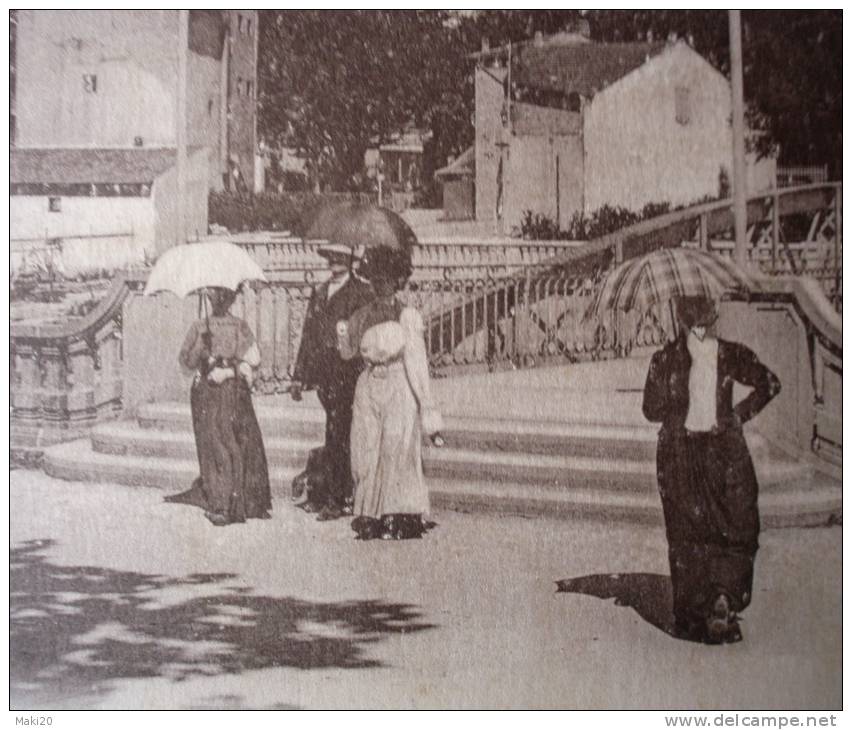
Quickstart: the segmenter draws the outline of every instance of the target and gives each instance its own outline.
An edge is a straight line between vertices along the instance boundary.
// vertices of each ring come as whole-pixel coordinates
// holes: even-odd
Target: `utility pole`
[[[735,244],[734,259],[739,266],[744,267],[747,262],[747,243],[746,239],[747,227],[745,143],[741,26],[740,10],[729,10],[729,31],[731,66],[733,161],[733,194],[735,233]]]
[[[176,244],[186,243],[187,219],[187,127],[186,112],[188,53],[188,32],[189,10],[178,10],[178,62],[177,99],[175,116],[176,122],[176,137],[177,159],[176,165],[177,185],[177,199],[176,203],[177,219],[177,229]]]

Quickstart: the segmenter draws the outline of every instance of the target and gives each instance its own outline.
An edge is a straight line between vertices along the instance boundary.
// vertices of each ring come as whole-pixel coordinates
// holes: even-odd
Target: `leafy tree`
[[[780,146],[781,158],[788,163],[828,162],[839,172],[842,135],[842,11],[756,10],[742,12],[743,40],[744,90],[748,108],[749,126],[767,133],[757,140],[757,151],[765,155]],[[728,13],[723,10],[601,10],[589,12],[593,38],[606,41],[624,41],[646,38],[649,31],[656,39],[665,39],[672,33],[691,40],[696,49],[725,75],[730,76]]]
[[[530,39],[538,31],[551,35],[582,18],[588,19],[593,40],[615,42],[668,38],[672,33],[688,41],[723,74],[729,75],[728,16],[725,10],[546,10],[416,11],[261,11],[259,61],[259,131],[266,141],[296,147],[308,161],[312,181],[339,189],[355,188],[367,146],[386,141],[413,124],[433,131],[425,150],[424,178],[473,142],[473,53],[479,51],[484,37],[493,45]],[[779,144],[784,162],[839,162],[842,137],[842,16],[840,11],[743,11],[744,84],[750,125],[767,133],[758,141],[758,151],[765,154]]]
[[[751,11],[743,13],[744,88],[747,100],[751,102],[750,124],[767,132],[759,151],[767,152],[771,143],[780,143],[781,157],[787,163],[828,163],[834,175],[839,177],[842,145],[842,62],[843,48],[841,11]]]
[[[462,125],[468,105],[457,69],[462,50],[453,46],[454,38],[447,13],[439,11],[262,11],[259,46],[259,130],[265,141],[296,147],[307,160],[310,174],[314,181],[340,190],[357,186],[366,148],[385,142],[412,125],[432,128],[442,149],[453,145],[443,141],[448,129],[454,132]]]

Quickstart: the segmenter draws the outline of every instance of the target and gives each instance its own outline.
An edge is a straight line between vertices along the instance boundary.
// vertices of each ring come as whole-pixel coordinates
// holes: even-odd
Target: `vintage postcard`
[[[24,10],[10,10],[10,709],[22,724],[46,724],[60,710],[498,709],[657,710],[670,725],[711,712],[721,727],[760,718],[830,727],[842,706],[842,10]]]

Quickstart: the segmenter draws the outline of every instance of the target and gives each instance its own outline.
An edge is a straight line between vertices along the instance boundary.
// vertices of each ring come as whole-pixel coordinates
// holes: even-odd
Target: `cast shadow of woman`
[[[615,573],[611,574],[596,574],[556,581],[557,591],[592,596],[606,600],[615,598],[615,605],[632,608],[643,620],[667,634],[681,638],[676,634],[672,609],[672,593],[670,577],[664,575],[647,573]]]

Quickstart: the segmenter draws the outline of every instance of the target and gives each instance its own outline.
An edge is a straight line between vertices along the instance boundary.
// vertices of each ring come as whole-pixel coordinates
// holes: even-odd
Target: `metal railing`
[[[787,187],[805,184],[816,183],[823,183],[828,181],[828,165],[812,165],[810,166],[778,166],[776,174],[777,185],[780,187]]]
[[[426,348],[434,375],[442,376],[463,370],[490,370],[531,366],[558,361],[571,362],[628,355],[632,348],[662,344],[666,338],[666,312],[651,311],[640,318],[628,313],[618,313],[619,321],[584,319],[595,292],[594,280],[557,274],[538,278],[521,274],[503,279],[467,278],[411,280],[399,295],[403,302],[420,310],[426,324]],[[312,286],[284,278],[245,288],[235,305],[234,313],[246,320],[255,334],[262,355],[256,379],[257,391],[267,393],[281,392],[289,388]],[[622,338],[619,333],[636,331],[636,337]]]

